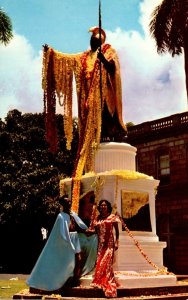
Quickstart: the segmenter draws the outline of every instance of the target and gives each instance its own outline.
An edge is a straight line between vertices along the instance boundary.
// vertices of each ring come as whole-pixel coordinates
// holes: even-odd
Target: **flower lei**
[[[101,107],[100,103],[96,99],[93,90],[95,82],[95,76],[98,77],[98,69],[96,65],[95,75],[93,75],[93,79],[91,84],[89,97],[87,98],[88,110],[84,132],[80,134],[84,137],[79,142],[78,153],[77,158],[77,162],[73,176],[72,204],[72,209],[74,212],[78,212],[79,203],[80,187],[80,183],[81,177],[83,173],[84,168],[87,164],[88,169],[93,169],[93,160],[96,149],[96,145],[98,145],[100,141],[101,123]]]
[[[85,111],[84,120],[84,124],[81,124],[81,128],[80,136],[82,137],[79,141],[78,151],[75,166],[75,170],[73,174],[72,206],[72,211],[78,212],[79,205],[80,183],[81,178],[83,174],[84,167],[89,171],[93,171],[93,166],[95,154],[97,149],[100,142],[101,130],[101,125],[102,119],[101,119],[104,97],[101,100],[100,81],[100,72],[99,68],[100,64],[98,59],[90,59],[90,50],[83,53],[81,60],[82,68],[81,78],[85,85],[88,79],[91,81],[87,97],[83,100],[81,111]],[[102,52],[104,53],[111,47],[109,44],[105,44],[102,48]],[[102,95],[104,95],[103,90],[107,89],[105,81],[102,87]],[[96,56],[93,57],[96,58]]]
[[[93,170],[94,156],[100,142],[101,128],[101,120],[102,106],[100,96],[100,90],[99,85],[100,81],[99,64],[98,58],[95,62],[92,71],[89,62],[89,52],[87,51],[83,54],[82,61],[82,71],[83,81],[90,79],[91,81],[89,89],[88,97],[84,102],[84,106],[83,110],[86,110],[85,123],[81,127],[82,129],[80,133],[82,137],[79,141],[78,151],[77,156],[73,178],[72,203],[72,211],[78,212],[79,203],[80,185],[80,181],[83,174],[84,166],[89,171]],[[103,50],[105,51],[108,49],[109,45]]]
[[[138,249],[141,254],[144,258],[153,268],[157,270],[157,274],[160,274],[173,275],[173,273],[168,271],[166,267],[159,268],[155,263],[151,261],[147,255],[143,250],[140,244],[134,237],[130,230],[129,230],[127,226],[120,215],[117,213],[116,213],[120,219],[122,224],[129,236],[133,241],[135,245]],[[140,276],[142,276],[141,274]]]
[[[55,154],[57,152],[58,144],[56,122],[55,116],[56,112],[56,96],[58,97],[59,103],[63,108],[64,122],[64,129],[66,140],[66,146],[69,151],[70,149],[73,136],[72,111],[73,73],[74,66],[76,57],[80,55],[69,55],[63,54],[53,50],[51,47],[47,51],[43,51],[43,57],[42,80],[42,87],[44,91],[44,111],[45,117],[46,135],[46,139],[49,144],[49,151]]]
[[[53,51],[48,51],[48,55],[45,51],[44,53],[43,60],[42,81],[42,86],[44,90],[43,100],[44,102],[44,114],[45,118],[46,136],[46,140],[49,144],[49,148],[50,152],[55,153],[57,152],[58,143],[57,132],[55,115],[56,111],[56,102],[55,85],[55,81],[53,69],[54,69],[54,65],[53,61],[54,55]]]

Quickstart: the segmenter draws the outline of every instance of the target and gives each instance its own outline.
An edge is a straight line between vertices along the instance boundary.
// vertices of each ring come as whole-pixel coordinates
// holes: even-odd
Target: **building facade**
[[[164,251],[164,265],[168,267],[168,270],[178,274],[188,274],[188,112],[177,114],[164,118],[129,127],[127,142],[137,148],[137,171],[152,176],[160,181],[156,197],[156,214],[157,234],[160,240],[167,242],[167,247]]]

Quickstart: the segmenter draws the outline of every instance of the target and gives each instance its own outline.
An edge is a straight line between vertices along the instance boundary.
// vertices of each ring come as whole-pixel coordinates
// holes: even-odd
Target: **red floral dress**
[[[94,224],[96,231],[98,235],[98,252],[97,256],[96,267],[93,280],[91,286],[95,287],[102,288],[104,292],[106,297],[117,297],[117,288],[119,285],[115,278],[113,268],[114,251],[114,246],[113,223],[116,222],[120,222],[119,218],[111,213],[107,218],[103,219],[98,218]]]

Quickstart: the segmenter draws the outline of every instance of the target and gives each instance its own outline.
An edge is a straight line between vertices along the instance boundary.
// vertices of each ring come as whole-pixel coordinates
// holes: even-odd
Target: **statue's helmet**
[[[90,32],[93,34],[91,35],[99,39],[100,37],[100,28],[95,26],[96,27],[92,27],[89,29],[89,33]],[[104,43],[106,39],[106,35],[105,31],[101,28],[101,40],[102,44]]]

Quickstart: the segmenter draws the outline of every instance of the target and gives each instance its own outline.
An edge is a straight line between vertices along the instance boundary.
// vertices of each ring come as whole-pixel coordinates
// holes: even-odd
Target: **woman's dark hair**
[[[64,195],[59,197],[59,204],[63,206],[64,206],[65,203],[67,203],[67,201],[69,198],[67,194]]]
[[[100,200],[98,205],[97,208],[100,213],[100,207],[103,202],[105,202],[105,203],[107,206],[108,212],[111,213],[112,212],[112,208],[111,203],[107,200],[104,199]]]
[[[93,196],[90,196],[89,202],[92,204],[96,203],[95,202],[95,195],[91,195]]]

